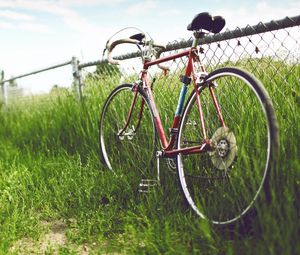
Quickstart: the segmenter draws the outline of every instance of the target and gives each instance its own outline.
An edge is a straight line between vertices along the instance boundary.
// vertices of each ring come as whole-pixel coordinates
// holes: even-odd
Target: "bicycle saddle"
[[[145,38],[145,34],[143,33],[137,33],[139,34],[135,34],[129,37],[130,39],[134,39],[139,41],[141,43],[144,38]]]
[[[213,33],[218,33],[224,28],[225,24],[225,20],[223,17],[219,16],[211,16],[211,14],[207,12],[204,12],[197,14],[193,19],[191,23],[187,26],[187,30],[192,31],[196,31],[202,29],[206,30]]]

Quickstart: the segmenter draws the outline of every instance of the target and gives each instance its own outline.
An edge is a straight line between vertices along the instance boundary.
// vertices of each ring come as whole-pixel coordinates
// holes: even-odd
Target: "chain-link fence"
[[[208,72],[220,66],[240,66],[252,73],[260,79],[269,90],[276,88],[276,92],[285,95],[292,93],[295,98],[299,98],[300,83],[299,79],[300,75],[299,61],[300,57],[300,16],[294,17],[287,17],[281,20],[273,21],[266,23],[259,23],[254,26],[248,26],[206,37],[200,41],[203,62],[207,68]],[[138,51],[116,57],[122,61],[120,68],[109,68],[105,64],[94,78],[101,79],[110,78],[110,84],[114,79],[114,86],[123,82],[134,82],[138,77],[137,75],[142,68],[142,63]],[[155,67],[151,68],[150,73],[156,79],[156,83],[161,85],[166,93],[175,93],[179,83],[179,75],[182,74],[187,58],[184,57],[179,59],[170,61],[167,65],[171,71],[165,76],[161,70]],[[73,60],[53,67],[56,68],[67,65],[72,64],[73,76],[74,80],[72,84],[78,97],[81,98],[84,87],[84,80],[88,73],[88,67],[101,65],[102,61],[96,61],[88,63],[80,64],[76,58],[71,59]],[[169,55],[191,46],[192,39],[170,42],[167,46],[166,50],[163,55]],[[7,102],[9,90],[3,85],[13,80],[19,79],[26,76],[49,70],[51,68],[47,68],[27,74],[18,76],[1,82],[0,98],[2,102]]]
[[[300,16],[296,16],[266,23],[260,23],[255,26],[249,26],[206,37],[200,41],[202,54],[200,56],[208,72],[220,67],[229,66],[238,66],[254,74],[264,85],[272,98],[280,124],[284,121],[290,122],[282,128],[287,129],[294,126],[295,121],[300,117],[299,107],[300,101]],[[154,66],[149,69],[151,83],[155,79],[154,88],[154,96],[159,97],[158,108],[161,115],[163,125],[167,127],[171,126],[181,86],[180,77],[184,72],[187,62],[187,57],[184,57],[164,63],[170,70],[167,75],[160,69]],[[104,92],[108,94],[112,88],[122,83],[131,83],[138,80],[138,75],[142,69],[142,62],[140,57],[140,51],[127,54],[115,57],[117,59],[122,60],[119,68],[112,68],[108,65],[104,65],[98,69],[98,74],[93,76],[93,82],[101,80],[107,80],[98,85],[108,87]],[[166,50],[161,56],[165,56],[173,54],[191,46],[192,42],[192,39],[171,42],[167,45]],[[97,64],[101,62],[94,62],[85,64],[79,66],[84,73],[85,68]],[[292,113],[293,118],[284,119],[287,112]],[[85,84],[87,88],[89,83],[87,78]]]
[[[72,57],[72,59],[63,63],[44,68],[27,73],[15,76],[5,80],[5,73],[2,69],[0,77],[0,105],[6,105],[6,107],[13,105],[18,102],[28,103],[33,100],[36,100],[38,93],[39,95],[45,103],[48,99],[47,96],[52,89],[59,87],[56,83],[63,84],[63,87],[72,87],[77,97],[80,98],[80,91],[78,83],[79,80],[78,75],[78,67],[79,63],[78,58]],[[64,84],[66,81],[60,81],[56,78],[53,77],[61,77],[61,74],[68,74],[68,84]],[[47,89],[43,91],[39,89],[44,87],[46,85]],[[34,86],[37,91],[31,90]],[[52,83],[50,88],[49,85],[50,83]],[[66,75],[63,75],[65,79]],[[48,84],[42,84],[45,82]]]

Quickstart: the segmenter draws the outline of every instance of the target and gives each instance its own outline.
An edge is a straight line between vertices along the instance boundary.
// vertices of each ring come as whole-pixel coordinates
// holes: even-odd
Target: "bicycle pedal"
[[[157,186],[158,186],[158,181],[155,179],[142,179],[140,184],[139,185],[139,190],[137,190],[141,193],[147,193],[152,189]]]

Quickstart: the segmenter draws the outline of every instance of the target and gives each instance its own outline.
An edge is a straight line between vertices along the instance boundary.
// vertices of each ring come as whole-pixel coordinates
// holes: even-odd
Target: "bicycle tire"
[[[128,175],[131,174],[133,179],[140,182],[140,178],[149,174],[151,161],[155,152],[156,140],[156,135],[152,112],[149,107],[148,98],[140,87],[136,87],[138,91],[135,107],[133,109],[129,125],[121,135],[117,133],[124,128],[135,92],[132,84],[124,84],[115,88],[109,95],[104,104],[100,118],[99,125],[99,140],[100,144],[101,158],[109,170],[111,170],[115,172],[120,170]],[[140,117],[140,106],[143,99],[145,102],[139,127],[138,125],[138,120]]]
[[[206,126],[207,136],[215,147],[211,151],[199,154],[186,156],[179,154],[177,158],[177,169],[182,190],[186,200],[190,206],[200,217],[209,221],[214,224],[222,225],[231,224],[242,218],[251,211],[259,195],[267,184],[270,169],[278,152],[279,145],[278,132],[278,126],[273,106],[270,97],[260,81],[246,71],[233,67],[225,67],[214,71],[207,76],[198,88]],[[192,92],[185,106],[178,134],[177,149],[203,143],[203,136],[200,131],[201,127],[199,120],[199,115],[195,98],[195,92]],[[213,103],[209,92],[208,86],[215,86],[214,91],[226,126],[222,126]]]

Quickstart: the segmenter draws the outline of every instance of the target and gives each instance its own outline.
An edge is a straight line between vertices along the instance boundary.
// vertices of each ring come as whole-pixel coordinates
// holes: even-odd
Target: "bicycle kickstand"
[[[161,151],[157,151],[156,155],[157,161],[157,178],[155,179],[142,179],[140,184],[139,185],[139,192],[144,193],[148,193],[151,189],[152,188],[160,185],[160,160],[162,156],[162,152]]]

